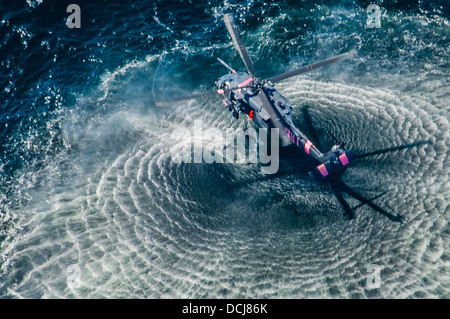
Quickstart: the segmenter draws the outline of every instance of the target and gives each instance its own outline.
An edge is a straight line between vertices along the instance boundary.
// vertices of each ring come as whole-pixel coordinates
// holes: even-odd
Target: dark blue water
[[[2,1],[0,5],[0,150],[0,296],[4,298],[83,297],[109,297],[172,298],[176,297],[273,298],[331,297],[336,298],[403,298],[407,297],[448,298],[450,289],[449,220],[450,187],[449,170],[450,125],[449,70],[450,33],[449,8],[447,1],[382,1],[381,29],[366,28],[368,1],[279,1],[271,4],[263,1],[77,1],[81,8],[81,29],[68,29],[66,7],[74,1],[23,1]],[[344,221],[341,208],[329,190],[297,174],[285,174],[277,178],[261,179],[258,165],[174,164],[169,151],[177,142],[170,137],[176,127],[191,128],[194,120],[202,118],[204,125],[221,129],[242,127],[243,123],[235,121],[216,98],[200,99],[164,109],[155,108],[155,100],[211,89],[216,79],[227,71],[215,60],[218,56],[236,69],[245,70],[221,20],[225,12],[233,12],[259,76],[263,78],[352,49],[358,49],[358,58],[279,83],[276,87],[295,104],[293,121],[309,135],[315,129],[325,149],[333,144],[329,132],[359,150],[368,151],[429,139],[433,144],[366,159],[347,172],[343,180],[369,198],[389,188],[388,196],[377,202],[404,216],[407,223],[396,224],[366,207],[358,209],[356,220]],[[368,265],[381,267],[379,288],[367,287]],[[308,105],[312,123],[307,122],[301,109]],[[289,172],[293,168],[285,164],[282,169]]]

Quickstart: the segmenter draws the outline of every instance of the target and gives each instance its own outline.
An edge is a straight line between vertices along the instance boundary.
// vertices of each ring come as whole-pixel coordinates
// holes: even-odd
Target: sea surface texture
[[[271,1],[77,1],[30,0],[26,1],[0,1],[0,298],[450,298],[450,15],[448,1]],[[195,120],[202,120],[203,128],[242,129],[244,121],[235,121],[217,96],[204,97],[160,108],[154,102],[211,90],[217,78],[228,72],[216,59],[224,60],[238,71],[246,71],[222,20],[223,13],[233,13],[242,38],[253,61],[258,78],[266,78],[355,48],[357,57],[277,83],[276,88],[294,104],[293,118],[296,125],[327,152],[335,142],[332,136],[361,153],[425,141],[422,145],[357,160],[343,175],[343,181],[367,199],[389,191],[374,202],[390,212],[403,216],[403,223],[395,223],[366,205],[355,210],[356,219],[345,220],[341,205],[327,185],[311,181],[307,173],[308,156],[283,157],[276,175],[261,175],[261,164],[179,163],[172,160],[171,148],[190,142],[189,136],[172,136],[177,127],[192,131]],[[68,28],[68,4],[77,2],[81,11],[81,28]],[[379,5],[380,27],[369,28],[367,6],[373,2]],[[344,195],[352,208],[360,203]]]

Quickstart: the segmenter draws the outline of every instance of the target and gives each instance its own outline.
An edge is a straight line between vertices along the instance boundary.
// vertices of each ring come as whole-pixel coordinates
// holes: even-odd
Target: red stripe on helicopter
[[[249,83],[253,81],[253,79],[251,76],[250,78],[243,82],[238,85],[238,88],[240,88],[244,87],[249,84]]]
[[[285,128],[285,131],[288,137],[290,137],[290,133],[289,129]]]
[[[309,155],[310,153],[310,149],[312,145],[312,142],[308,140],[305,145],[304,148],[305,152]]]
[[[228,107],[228,105],[226,101],[227,100],[222,100],[223,104],[227,107]]]
[[[252,119],[253,119],[254,115],[254,111],[252,109],[249,114],[249,118]]]
[[[345,153],[344,153],[340,155],[339,158],[343,166],[347,165],[349,162],[349,161]]]
[[[323,177],[326,177],[328,174],[328,172],[324,164],[322,164],[317,167],[317,168],[320,172]]]

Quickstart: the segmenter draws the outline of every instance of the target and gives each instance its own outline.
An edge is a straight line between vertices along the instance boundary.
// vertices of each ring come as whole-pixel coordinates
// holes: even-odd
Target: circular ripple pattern
[[[191,128],[193,119],[203,118],[204,127],[224,128],[237,125],[215,100],[191,102],[156,123],[148,118],[119,113],[123,127],[118,126],[114,116],[87,135],[83,148],[106,142],[108,148],[122,150],[115,156],[91,156],[88,165],[83,158],[68,159],[64,172],[71,172],[70,189],[65,185],[31,208],[30,221],[22,227],[25,235],[16,239],[9,253],[6,278],[8,296],[31,297],[247,298],[352,297],[447,297],[450,288],[449,273],[449,166],[450,128],[448,112],[437,109],[423,97],[393,91],[307,80],[303,79],[279,84],[278,89],[297,105],[308,105],[312,120],[323,145],[331,145],[330,132],[362,152],[424,140],[431,140],[433,144],[364,159],[346,173],[343,180],[362,193],[374,195],[381,190],[391,190],[381,205],[388,205],[407,219],[408,223],[396,224],[366,207],[358,209],[356,220],[344,221],[339,204],[328,190],[319,189],[309,180],[290,175],[263,180],[256,165],[173,163],[169,150],[177,142],[170,137],[175,127]],[[367,285],[369,265],[380,265],[382,285],[379,289],[369,289]],[[297,106],[293,115],[300,128],[305,122]],[[96,133],[113,126],[116,135],[103,137]],[[80,273],[67,271],[74,265],[78,267]],[[126,131],[126,143],[118,137]]]
[[[82,5],[84,28],[76,34],[64,26],[65,6],[39,0],[4,7],[8,13],[0,23],[5,60],[0,69],[4,83],[1,123],[4,152],[0,161],[1,207],[0,214],[0,297],[51,298],[300,298],[304,297],[357,298],[450,297],[450,208],[450,122],[448,88],[448,13],[442,0],[421,2],[418,7],[385,3],[381,30],[366,29],[366,3],[356,1],[333,5],[280,1],[273,4],[255,0],[227,4],[212,2],[198,6],[180,1],[117,3],[103,3],[101,11],[93,1]],[[330,134],[363,153],[425,140],[433,143],[356,161],[342,178],[349,186],[368,198],[386,190],[390,191],[375,203],[406,218],[403,224],[394,223],[367,207],[358,208],[353,221],[344,221],[342,208],[327,187],[311,182],[292,160],[282,160],[278,176],[261,176],[259,165],[217,164],[177,164],[171,158],[172,147],[190,142],[188,135],[171,136],[179,126],[192,131],[194,120],[202,118],[204,128],[241,129],[243,124],[234,120],[217,99],[200,99],[165,110],[153,108],[154,100],[210,88],[214,78],[224,71],[215,60],[220,57],[238,70],[244,69],[240,58],[230,42],[220,18],[227,7],[235,12],[239,28],[260,77],[270,76],[356,47],[359,57],[277,84],[277,88],[297,105],[293,113],[296,125],[326,150],[334,143]],[[380,288],[371,289],[369,268],[380,267]],[[347,198],[351,206],[359,204],[353,198]]]

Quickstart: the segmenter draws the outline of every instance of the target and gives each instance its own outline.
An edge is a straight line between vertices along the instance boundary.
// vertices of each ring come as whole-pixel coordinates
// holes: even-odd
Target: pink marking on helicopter
[[[344,153],[340,155],[339,158],[343,166],[347,165],[349,162],[349,161],[345,153]]]
[[[308,140],[305,144],[304,148],[306,153],[309,155],[310,153],[310,149],[312,145],[312,142]]]
[[[285,128],[285,131],[288,137],[290,137],[291,133],[289,129],[287,128]]]
[[[228,105],[226,101],[227,100],[222,100],[223,104],[227,107],[228,107]]]
[[[225,93],[223,89],[219,89],[218,88],[217,93],[223,95]]]
[[[253,79],[251,76],[250,78],[243,82],[238,85],[238,88],[240,88],[244,87],[253,81]]]
[[[293,133],[287,128],[285,128],[285,131],[287,135],[292,141],[294,143],[299,147],[300,138]]]
[[[324,164],[322,164],[317,167],[317,168],[320,172],[323,177],[326,177],[328,174],[328,172]]]

